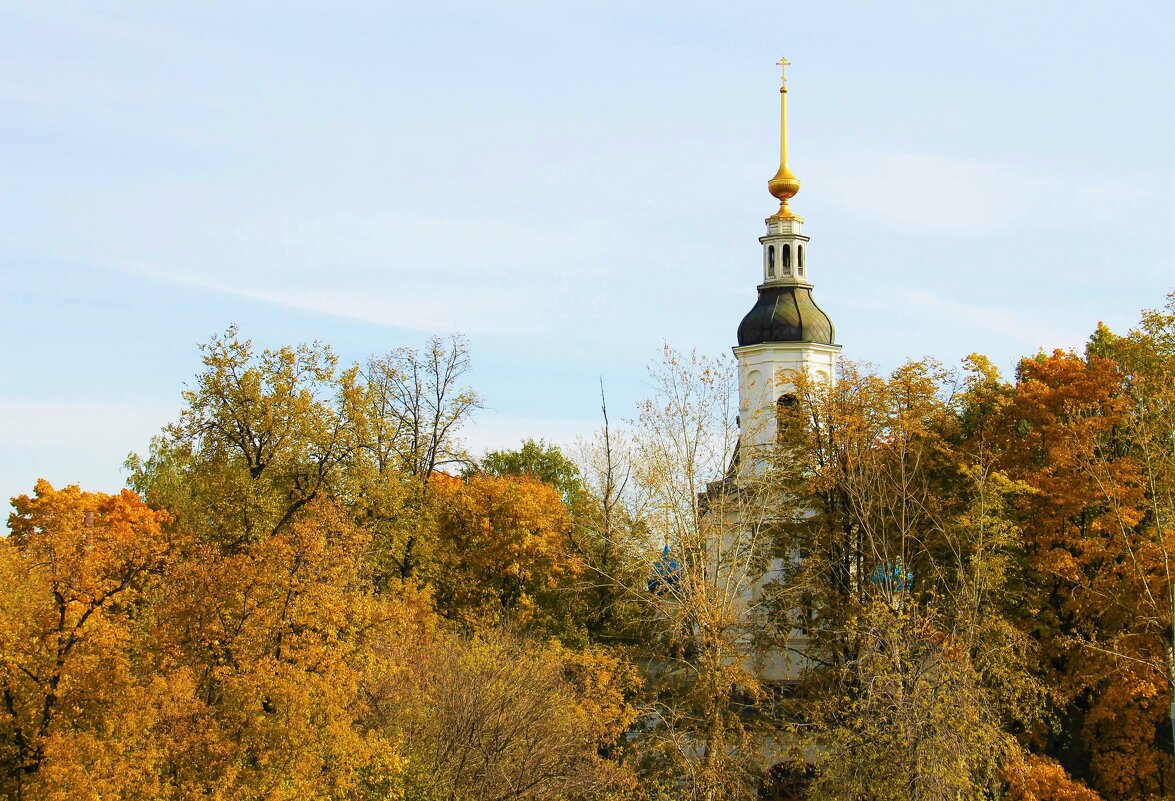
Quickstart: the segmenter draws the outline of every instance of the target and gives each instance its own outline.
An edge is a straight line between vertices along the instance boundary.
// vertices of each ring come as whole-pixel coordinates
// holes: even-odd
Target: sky
[[[602,378],[613,418],[631,417],[662,342],[712,355],[729,354],[739,320],[754,304],[764,220],[777,207],[765,188],[778,163],[778,57],[789,58],[789,164],[803,184],[791,207],[806,219],[814,297],[833,320],[846,357],[890,370],[909,358],[934,357],[951,366],[971,352],[984,352],[1009,375],[1020,357],[1043,349],[1080,347],[1099,321],[1125,331],[1175,287],[1175,5],[1168,2],[729,2],[280,2],[4,2],[0,2],[0,494],[29,492],[37,478],[111,492],[123,485],[122,461],[180,412],[182,390],[200,369],[198,345],[234,324],[260,347],[320,340],[350,363],[457,331],[469,337],[474,367],[469,379],[488,405],[465,435],[473,451],[514,446],[525,436],[565,444],[596,427]]]

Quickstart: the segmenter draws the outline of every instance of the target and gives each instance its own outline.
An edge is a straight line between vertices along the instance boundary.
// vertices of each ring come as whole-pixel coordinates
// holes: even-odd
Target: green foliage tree
[[[557,488],[569,506],[574,506],[583,491],[578,466],[557,447],[542,440],[525,439],[518,450],[497,450],[488,452],[477,465],[477,470],[499,477],[509,475],[517,476],[530,475]],[[469,470],[467,475],[475,471]]]
[[[150,501],[171,511],[179,526],[232,550],[276,533],[290,524],[298,511],[318,497],[332,494],[359,443],[357,405],[362,395],[355,368],[339,372],[336,358],[328,347],[318,344],[264,350],[257,354],[250,341],[240,339],[234,327],[202,347],[204,369],[197,377],[195,386],[183,393],[185,404],[178,421],[153,440],[149,458],[129,457],[130,485]]]

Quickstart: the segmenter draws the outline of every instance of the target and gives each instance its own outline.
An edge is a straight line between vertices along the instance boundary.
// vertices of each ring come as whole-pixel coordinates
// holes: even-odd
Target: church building
[[[839,352],[831,319],[814,301],[808,236],[803,233],[803,219],[790,210],[789,201],[799,192],[800,182],[788,168],[786,59],[781,59],[781,116],[779,169],[767,184],[770,192],[780,203],[778,210],[766,219],[767,233],[759,240],[763,247],[762,276],[755,304],[739,324],[737,335],[738,345],[733,349],[738,363],[740,444],[738,457],[742,469],[754,469],[757,452],[761,452],[775,441],[778,405],[789,401],[792,377],[801,373],[813,380],[832,382]]]
[[[742,482],[762,473],[772,458],[778,432],[779,406],[793,402],[797,375],[804,375],[812,384],[828,386],[834,381],[840,350],[831,319],[814,301],[808,236],[803,233],[803,219],[788,207],[801,185],[788,166],[786,59],[781,59],[781,90],[780,163],[777,171],[768,183],[769,192],[779,201],[778,210],[765,220],[767,231],[759,240],[762,246],[761,282],[757,285],[758,299],[739,325],[734,353],[738,364],[739,400],[739,438],[734,461],[726,479],[713,485],[721,491],[739,493]],[[805,631],[792,630],[784,648],[756,652],[755,673],[764,684],[777,687],[795,686],[806,670],[810,641]],[[746,602],[753,607],[781,565],[777,564],[746,587]],[[738,518],[746,511],[756,519],[762,510],[740,509],[736,503],[729,529],[742,530],[753,522]]]

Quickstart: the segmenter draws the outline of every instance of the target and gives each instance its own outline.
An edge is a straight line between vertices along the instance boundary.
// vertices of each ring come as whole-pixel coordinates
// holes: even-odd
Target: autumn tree
[[[757,697],[760,689],[748,659],[757,612],[753,588],[762,581],[768,540],[763,526],[771,506],[758,481],[732,481],[727,473],[734,460],[737,431],[735,422],[736,390],[731,362],[678,353],[666,346],[662,359],[649,369],[654,395],[642,404],[633,431],[634,479],[647,501],[645,509],[649,535],[646,579],[651,581],[644,597],[661,635],[649,657],[659,693],[651,708],[653,722],[645,736],[668,761],[677,780],[688,789],[689,797],[706,801],[748,797],[761,771],[759,750],[739,713],[739,705]],[[653,566],[654,556],[663,543],[666,553],[658,567]]]
[[[424,348],[398,348],[381,357],[369,359],[361,372],[363,420],[358,463],[361,477],[357,491],[358,510],[363,524],[374,532],[377,550],[378,580],[382,585],[392,575],[407,581],[432,559],[434,519],[428,496],[433,474],[442,468],[456,472],[472,463],[461,444],[460,433],[475,411],[482,406],[482,398],[464,383],[471,365],[468,342],[458,334],[447,340],[433,336]]]
[[[440,467],[465,460],[457,435],[481,400],[461,383],[469,365],[468,347],[459,336],[447,342],[435,337],[423,351],[405,347],[360,367],[340,368],[331,348],[317,343],[259,351],[233,328],[203,346],[203,369],[185,395],[179,421],[166,427],[145,458],[129,457],[130,483],[148,499],[173,511],[179,527],[235,549],[287,527],[307,504],[324,496],[343,506],[372,537],[372,582],[385,589],[391,577],[406,579],[433,556],[434,509],[428,504],[429,477]]]
[[[1027,757],[1008,765],[1005,772],[1008,789],[1005,797],[1012,801],[1101,801],[1101,796],[1080,782],[1075,780],[1054,760],[1036,755],[1028,755]]]
[[[391,465],[424,480],[441,468],[462,467],[471,461],[461,446],[458,435],[472,413],[483,405],[480,395],[464,384],[471,365],[468,343],[463,336],[454,335],[447,340],[432,337],[424,348],[398,348],[384,356],[370,359],[362,371],[373,423],[367,447],[384,471]]]
[[[1002,459],[1007,470],[1036,489],[1018,507],[1034,579],[1032,632],[1043,644],[1042,674],[1058,695],[1066,725],[1062,735],[1044,734],[1038,747],[1059,759],[1108,798],[1140,798],[1171,791],[1175,767],[1171,758],[1172,612],[1175,595],[1171,579],[1173,430],[1172,377],[1175,373],[1175,312],[1170,301],[1165,312],[1145,312],[1141,327],[1120,338],[1102,326],[1094,336],[1085,358],[1063,351],[1022,360],[1004,423]]]
[[[482,798],[486,789],[514,798],[589,799],[631,788],[631,775],[620,763],[638,680],[624,656],[596,648],[569,649],[544,637],[580,642],[573,598],[582,569],[567,504],[573,465],[564,459],[562,490],[511,464],[460,479],[438,470],[461,456],[457,433],[478,399],[459,384],[468,362],[462,341],[434,342],[426,355],[404,350],[365,368],[341,369],[325,345],[258,350],[231,330],[211,341],[178,421],[165,429],[145,459],[131,458],[132,482],[151,506],[130,492],[113,498],[39,486],[37,497],[18,499],[9,537],[0,546],[0,674],[5,690],[0,746],[5,794],[23,798],[100,799],[268,798],[379,799],[436,791],[438,798]],[[559,452],[540,447],[536,464],[553,463]]]
[[[565,543],[569,559],[577,565],[577,572],[560,583],[559,593],[550,600],[562,609],[560,636],[567,642],[630,642],[642,636],[638,622],[648,570],[648,535],[642,525],[632,479],[631,447],[626,435],[611,424],[601,393],[603,425],[591,440],[578,442],[572,459],[557,447],[541,440],[525,439],[519,449],[490,451],[466,474],[467,478],[478,472],[496,476],[533,476],[557,488],[570,514]]]
[[[250,341],[240,339],[234,327],[202,347],[204,369],[183,396],[185,403],[178,422],[169,425],[153,441],[148,458],[129,457],[130,484],[156,505],[164,506],[174,514],[177,525],[233,549],[281,531],[307,503],[331,491],[358,446],[357,404],[361,397],[355,368],[338,372],[337,359],[328,347],[315,344],[256,351]]]
[[[993,468],[993,456],[983,443],[988,417],[990,369],[976,360],[962,388],[933,362],[912,362],[883,378],[844,363],[833,388],[797,375],[795,402],[781,407],[779,452],[775,460],[781,495],[788,496],[775,536],[782,572],[772,588],[779,648],[804,643],[794,655],[807,667],[792,725],[816,757],[814,792],[823,798],[938,799],[979,796],[998,783],[1000,766],[1019,751],[1007,727],[1034,714],[1037,690],[1023,675],[1030,645],[1007,617],[1014,598],[1017,531],[1010,523],[1009,503],[1025,490]]]
[[[442,801],[564,801],[608,798],[634,784],[631,772],[599,754],[616,746],[637,712],[625,697],[637,677],[626,662],[598,649],[575,653],[555,644],[522,640],[506,629],[475,636],[442,638],[412,664],[407,681],[374,683],[370,689],[374,705],[383,712],[380,724],[394,729],[403,740],[408,765],[404,788],[408,798]]]
[[[0,541],[0,684],[3,694],[3,712],[0,716],[0,786],[11,799],[39,798],[68,785],[80,767],[77,761],[93,741],[108,738],[117,727],[111,709],[136,682],[128,648],[133,629],[142,623],[142,601],[150,583],[160,577],[169,554],[162,528],[168,513],[151,509],[129,490],[115,496],[82,492],[76,485],[57,490],[41,479],[33,495],[18,496],[8,520],[10,535]],[[139,773],[132,763],[119,762],[118,769]]]
[[[434,476],[432,492],[437,508],[439,559],[436,580],[438,608],[448,617],[472,627],[509,621],[521,626],[542,625],[549,630],[563,613],[557,590],[583,569],[578,557],[568,549],[567,537],[571,524],[569,513],[557,488],[531,475],[500,476],[476,473],[465,479],[443,475]]]
[[[647,582],[650,570],[649,553],[653,540],[645,520],[645,496],[634,475],[634,453],[631,435],[611,422],[601,381],[601,425],[590,439],[578,441],[575,454],[580,489],[573,503],[572,549],[583,561],[585,567],[575,599],[584,607],[580,614],[588,638],[595,642],[632,643],[649,639],[647,627],[653,616],[648,615]]]
[[[388,638],[413,636],[416,629],[431,630],[433,616],[425,598],[374,594],[367,576],[368,534],[354,526],[345,511],[324,497],[311,502],[290,526],[232,553],[198,540],[189,543],[154,603],[152,671],[174,687],[188,688],[184,725],[161,726],[159,737],[165,744],[158,771],[169,778],[175,796],[249,794],[280,798],[378,798],[399,780],[398,746],[367,725],[361,689],[372,675],[395,669],[377,649]]]

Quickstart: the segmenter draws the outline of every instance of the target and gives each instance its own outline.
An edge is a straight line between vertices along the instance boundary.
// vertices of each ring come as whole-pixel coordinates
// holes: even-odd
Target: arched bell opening
[[[796,396],[790,393],[785,393],[776,400],[776,437],[781,443],[786,438],[786,434],[795,427],[795,412],[799,402]]]

